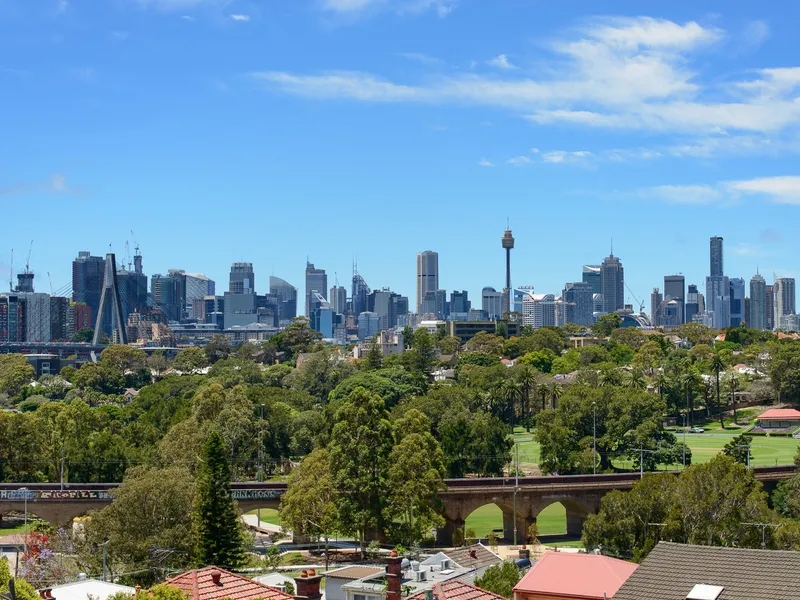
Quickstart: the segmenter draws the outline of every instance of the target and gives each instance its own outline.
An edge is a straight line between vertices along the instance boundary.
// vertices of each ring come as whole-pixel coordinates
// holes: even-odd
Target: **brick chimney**
[[[321,598],[320,587],[322,576],[317,574],[314,568],[301,571],[301,576],[295,579],[297,586],[294,600],[318,600]]]
[[[398,556],[397,552],[393,550],[390,557],[387,559],[386,574],[387,585],[386,600],[401,600],[402,566],[402,557]]]
[[[530,560],[530,550],[523,544],[521,548],[519,550],[519,559],[523,560],[526,559]]]

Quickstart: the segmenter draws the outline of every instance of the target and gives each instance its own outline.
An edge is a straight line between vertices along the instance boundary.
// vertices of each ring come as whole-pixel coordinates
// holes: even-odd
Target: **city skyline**
[[[800,241],[790,230],[800,198],[797,93],[798,5],[745,7],[721,3],[713,12],[681,0],[649,13],[641,3],[621,2],[609,7],[583,1],[541,8],[517,2],[426,2],[427,9],[402,10],[411,0],[351,3],[351,11],[326,9],[313,0],[258,7],[245,0],[180,2],[127,0],[90,7],[78,2],[6,0],[0,16],[0,80],[8,113],[0,156],[0,194],[11,222],[30,225],[5,232],[0,255],[5,280],[12,246],[18,272],[32,237],[36,240],[31,261],[41,290],[49,270],[55,290],[68,282],[67,263],[80,249],[105,256],[109,243],[122,262],[125,238],[141,246],[149,274],[177,267],[225,281],[231,262],[250,261],[263,277],[273,273],[301,287],[305,255],[347,287],[353,254],[370,286],[387,286],[414,297],[414,254],[429,247],[440,254],[441,288],[468,289],[475,299],[484,285],[503,289],[503,257],[496,246],[508,217],[514,233],[513,283],[555,293],[580,276],[580,264],[600,264],[613,236],[629,285],[642,303],[665,274],[684,273],[687,283],[704,284],[708,237],[718,234],[727,240],[726,272],[748,278],[757,271],[796,278]]]

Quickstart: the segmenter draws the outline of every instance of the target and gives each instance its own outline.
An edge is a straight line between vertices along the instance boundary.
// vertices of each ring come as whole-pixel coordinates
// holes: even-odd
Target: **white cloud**
[[[369,7],[375,6],[384,2],[384,0],[324,0],[323,4],[323,8],[327,10],[339,12],[355,12],[363,10]]]
[[[517,67],[510,62],[505,54],[501,54],[490,60],[486,61],[486,64],[497,68],[505,70],[516,69]]]
[[[734,245],[732,249],[733,253],[739,256],[756,257],[763,257],[767,255],[764,249],[754,244],[743,242],[741,242]]]
[[[508,159],[508,163],[514,166],[522,166],[531,163],[531,159],[529,157],[522,155]]]
[[[507,67],[504,74],[485,76],[474,73],[446,74],[426,79],[423,83],[390,81],[369,73],[339,71],[312,75],[278,72],[255,74],[275,90],[317,98],[344,98],[372,102],[406,102],[474,105],[508,109],[522,115],[534,124],[565,125],[576,127],[652,131],[684,138],[659,150],[678,156],[711,155],[715,144],[732,148],[738,144],[741,153],[758,152],[786,141],[780,138],[792,129],[800,128],[800,67],[764,69],[723,84],[703,80],[702,74],[691,69],[696,53],[724,38],[723,31],[694,22],[678,23],[666,20],[645,17],[596,20],[550,45],[552,68],[533,77]],[[379,3],[386,8],[400,5],[390,0],[327,0],[354,10]],[[512,66],[505,54],[492,60],[496,67]],[[416,6],[431,7],[437,3],[425,2]]]
[[[777,176],[741,181],[733,181],[727,183],[727,188],[732,191],[747,195],[757,195],[762,196],[776,203],[789,204],[800,204],[800,176]]]
[[[404,52],[400,53],[396,53],[395,56],[401,57],[411,61],[418,62],[422,64],[434,66],[443,65],[445,62],[438,58],[429,56],[423,53],[415,52]]]
[[[764,43],[770,36],[770,29],[768,24],[762,20],[755,20],[748,23],[744,30],[742,37],[744,41],[748,46],[757,47]]]
[[[134,0],[140,5],[145,8],[152,8],[166,12],[190,9],[206,5],[217,5],[225,0]]]
[[[719,202],[725,198],[722,193],[718,188],[707,185],[661,185],[640,190],[639,193],[641,197],[659,200],[672,204],[710,204]]]
[[[250,21],[250,16],[245,14],[233,14],[229,16],[231,20],[239,22],[246,22]]]
[[[589,151],[569,151],[558,150],[541,153],[542,160],[546,163],[559,163],[579,161],[591,157],[592,153]]]
[[[349,15],[355,15],[372,10],[390,10],[400,14],[420,14],[434,9],[438,16],[443,18],[450,14],[455,8],[455,3],[449,3],[442,0],[321,0],[321,8],[326,11]]]
[[[485,167],[494,167],[494,164],[485,158],[482,158],[478,163],[480,166]]]

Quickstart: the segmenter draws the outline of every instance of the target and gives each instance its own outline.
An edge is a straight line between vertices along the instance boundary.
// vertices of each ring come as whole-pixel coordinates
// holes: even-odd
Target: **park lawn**
[[[465,529],[473,529],[477,537],[485,539],[491,530],[496,530],[502,537],[503,522],[501,509],[496,504],[487,504],[473,511],[466,520]],[[557,503],[544,509],[537,517],[537,523],[540,535],[566,535],[566,518],[564,505]]]
[[[281,521],[279,511],[275,509],[269,508],[261,508],[261,516],[260,518],[262,522],[269,523],[277,526],[281,526]],[[257,515],[259,510],[253,509],[245,514],[252,515]]]
[[[25,523],[19,523],[18,525],[10,526],[0,526],[0,536],[12,535],[17,534],[21,534],[25,533]],[[27,527],[27,531],[32,531],[33,527],[32,528],[33,523],[29,522]]]

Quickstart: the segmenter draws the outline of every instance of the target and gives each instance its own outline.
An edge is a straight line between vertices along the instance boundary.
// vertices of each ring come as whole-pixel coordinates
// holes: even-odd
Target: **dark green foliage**
[[[85,328],[76,332],[72,337],[72,342],[81,343],[92,343],[94,335],[94,330],[90,328]]]
[[[780,400],[800,405],[800,342],[792,341],[784,341],[778,345],[773,355],[770,370],[770,375],[773,385],[780,395]]]
[[[749,464],[749,458],[752,458],[750,449],[752,440],[752,437],[745,435],[740,435],[730,440],[723,448],[722,454],[729,456],[739,463],[745,465]]]
[[[619,314],[615,312],[602,315],[600,317],[596,323],[592,324],[591,329],[595,336],[600,337],[609,337],[620,325],[622,320]]]
[[[499,595],[509,599],[513,597],[513,588],[519,581],[521,577],[520,571],[513,561],[505,561],[499,564],[489,567],[482,576],[475,579],[475,585],[482,589]]]
[[[361,372],[346,379],[338,385],[331,393],[329,397],[329,402],[335,402],[347,397],[355,388],[362,387],[372,393],[381,396],[387,408],[391,409],[401,400],[406,397],[417,395],[424,390],[424,384],[419,378],[402,367],[392,367],[390,368]]]
[[[196,490],[193,512],[193,527],[196,538],[194,557],[195,563],[200,566],[214,565],[229,569],[235,569],[241,565],[245,556],[243,531],[238,516],[238,508],[231,496],[231,470],[226,458],[226,451],[221,438],[216,431],[212,431],[204,447],[197,477]]]

